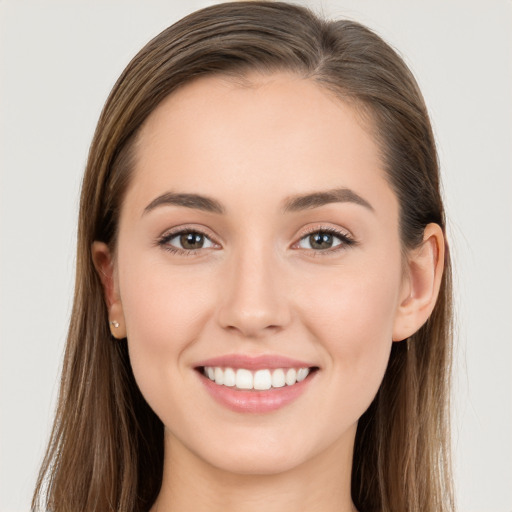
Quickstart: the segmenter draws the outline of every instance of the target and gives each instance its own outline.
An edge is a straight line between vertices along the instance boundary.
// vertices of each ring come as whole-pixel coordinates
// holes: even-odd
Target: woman
[[[218,4],[188,16],[153,39],[129,64],[111,93],[97,126],[83,183],[79,227],[76,291],[55,426],[32,505],[37,508],[46,484],[46,508],[53,510],[251,510],[265,506],[268,510],[453,511],[450,480],[447,395],[450,363],[451,282],[435,146],[427,112],[415,81],[397,54],[371,31],[351,21],[323,22],[303,8],[276,2]]]

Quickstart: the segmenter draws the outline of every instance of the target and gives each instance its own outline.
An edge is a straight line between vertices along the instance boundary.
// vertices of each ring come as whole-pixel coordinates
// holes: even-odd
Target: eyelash
[[[335,253],[357,245],[357,241],[348,233],[328,226],[320,227],[317,226],[306,231],[294,245],[295,248],[300,242],[314,234],[321,233],[331,235],[340,241],[340,243],[334,247],[322,250],[306,249],[315,256],[323,256]]]
[[[195,235],[199,235],[203,237],[214,245],[218,245],[207,234],[200,230],[192,228],[186,228],[186,227],[165,234],[157,240],[157,244],[165,250],[173,254],[177,254],[187,256],[197,256],[200,249],[185,249],[179,248],[169,244],[171,240],[182,235],[190,234]]]
[[[357,242],[352,236],[345,232],[343,232],[331,227],[315,227],[305,232],[298,241],[294,243],[292,247],[296,248],[300,242],[314,234],[319,233],[331,235],[341,242],[334,247],[322,250],[306,249],[308,252],[312,253],[316,256],[331,254],[347,248],[353,246],[357,245]],[[165,234],[157,240],[156,244],[172,254],[177,254],[185,256],[197,256],[202,248],[198,249],[182,249],[169,244],[171,240],[181,235],[187,234],[200,235],[213,244],[218,245],[203,231],[191,228],[183,228]]]

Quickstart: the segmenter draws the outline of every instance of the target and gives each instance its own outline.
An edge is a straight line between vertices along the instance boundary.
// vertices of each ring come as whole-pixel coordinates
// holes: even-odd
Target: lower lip
[[[291,386],[286,386],[263,391],[249,391],[239,390],[235,388],[217,384],[202,374],[198,374],[203,384],[211,395],[217,402],[231,410],[236,412],[247,413],[265,413],[277,410],[289,404],[299,398],[305,391],[317,372],[311,372],[306,379]]]

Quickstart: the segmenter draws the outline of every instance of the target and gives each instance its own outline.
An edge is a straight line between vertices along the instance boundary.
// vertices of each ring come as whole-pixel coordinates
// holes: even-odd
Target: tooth
[[[244,369],[238,369],[236,373],[236,387],[240,389],[249,389],[247,390],[253,389],[253,377],[252,373],[248,370]]]
[[[248,390],[252,389],[259,390],[267,390],[271,388],[279,388],[286,385],[290,386],[305,379],[310,372],[310,368],[302,368],[298,369],[290,368],[286,370],[279,368],[272,371],[268,369],[257,370],[254,374],[249,370],[245,369],[239,369],[235,371],[233,368],[211,367],[204,367],[203,372],[208,378],[217,384],[231,387],[235,386],[240,389]]]
[[[300,368],[297,373],[297,382],[300,382],[306,378],[309,373],[309,368]]]
[[[214,371],[215,379],[215,383],[219,385],[222,385],[224,381],[224,373],[221,367],[216,367]]]
[[[224,371],[224,379],[223,384],[226,386],[230,387],[235,386],[236,380],[236,376],[234,370],[231,368],[226,368]]]
[[[295,384],[297,380],[297,373],[295,369],[294,368],[290,368],[286,373],[286,379],[285,377],[286,383],[288,386]]]
[[[285,375],[283,370],[281,369],[276,369],[272,374],[272,387],[277,388],[283,387],[285,384]]]
[[[271,388],[272,384],[272,380],[270,372],[267,368],[263,370],[259,370],[255,372],[254,377],[254,382],[253,387],[257,390],[267,390]]]

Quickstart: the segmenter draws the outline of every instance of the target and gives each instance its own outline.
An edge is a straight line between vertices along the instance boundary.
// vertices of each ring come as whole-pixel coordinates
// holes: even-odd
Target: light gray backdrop
[[[148,39],[186,13],[210,4],[204,1],[106,1],[50,1],[0,0],[0,153],[1,289],[0,402],[1,426],[0,451],[0,508],[1,512],[26,511],[49,432],[58,386],[58,375],[71,303],[74,269],[74,245],[79,185],[95,123],[107,94],[127,62]],[[512,23],[511,0],[317,0],[304,3],[330,15],[353,18],[369,25],[400,50],[416,74],[428,103],[439,145],[456,271],[458,321],[453,443],[459,504],[462,512],[510,512],[512,508],[512,414],[511,410],[512,336],[512,200]]]

